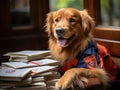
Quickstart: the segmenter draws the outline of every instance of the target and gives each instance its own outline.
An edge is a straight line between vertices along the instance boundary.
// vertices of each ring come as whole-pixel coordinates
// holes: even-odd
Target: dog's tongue
[[[68,40],[58,40],[57,42],[59,46],[64,47],[62,46],[66,46],[65,45],[67,41]]]

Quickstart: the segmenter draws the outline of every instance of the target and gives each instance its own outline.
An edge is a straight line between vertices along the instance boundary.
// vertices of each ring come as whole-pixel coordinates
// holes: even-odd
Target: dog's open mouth
[[[76,35],[73,34],[70,38],[66,39],[67,38],[59,38],[57,41],[58,45],[62,47],[63,47],[69,43],[70,40],[71,42],[71,39]]]

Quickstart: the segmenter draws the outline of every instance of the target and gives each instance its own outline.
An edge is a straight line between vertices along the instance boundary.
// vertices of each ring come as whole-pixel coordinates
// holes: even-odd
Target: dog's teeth
[[[67,41],[68,40],[58,40],[57,42],[59,46],[64,47],[62,46],[66,46],[65,45]]]

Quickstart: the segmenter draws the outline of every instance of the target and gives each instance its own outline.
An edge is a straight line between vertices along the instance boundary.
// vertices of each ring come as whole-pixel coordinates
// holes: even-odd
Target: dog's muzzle
[[[59,46],[64,47],[70,42],[68,41],[72,41],[70,40],[76,35],[74,34],[72,35],[68,38],[64,38],[65,33],[65,29],[63,28],[56,28],[55,31],[56,29],[57,38],[58,36],[57,42]]]

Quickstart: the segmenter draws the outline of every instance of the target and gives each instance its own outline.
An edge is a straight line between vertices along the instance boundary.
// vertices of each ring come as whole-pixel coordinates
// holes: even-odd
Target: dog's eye
[[[72,25],[75,21],[75,19],[74,18],[70,18],[69,21]]]
[[[58,19],[57,17],[54,21],[55,21],[56,23],[60,21]]]

